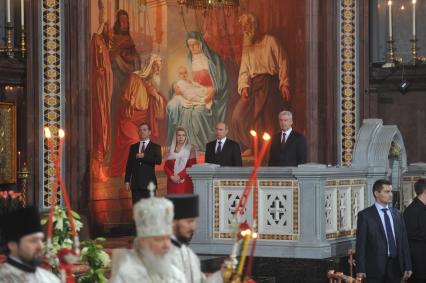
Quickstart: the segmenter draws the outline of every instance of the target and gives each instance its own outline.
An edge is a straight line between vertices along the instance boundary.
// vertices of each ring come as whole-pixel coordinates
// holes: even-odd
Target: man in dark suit
[[[220,122],[215,126],[216,140],[210,142],[206,144],[205,163],[211,163],[218,164],[221,166],[242,166],[242,161],[240,148],[238,143],[226,137],[228,132],[228,128],[226,124],[222,122]]]
[[[161,164],[162,160],[161,153],[161,146],[150,141],[151,129],[150,125],[147,123],[142,123],[139,127],[140,142],[134,144],[130,146],[126,167],[125,178],[125,185],[127,190],[132,192],[132,200],[133,204],[142,198],[148,198],[150,194],[147,188],[149,183],[152,182],[156,185],[157,181],[155,173],[155,164]]]
[[[359,212],[358,215],[356,241],[356,257],[357,277],[366,279],[362,282],[377,283],[400,283],[402,278],[405,280],[409,278],[412,272],[407,235],[403,218],[400,212],[396,209],[388,206],[392,201],[392,187],[390,182],[386,180],[377,180],[373,186],[373,194],[376,202],[371,206]]]
[[[307,150],[306,141],[305,137],[301,134],[293,130],[292,127],[293,122],[292,117],[292,113],[289,111],[281,111],[278,116],[281,132],[278,133],[272,138],[269,156],[268,166],[296,166],[300,164],[306,163]]]
[[[420,179],[415,182],[414,188],[417,196],[409,206],[404,210],[404,216],[407,232],[413,269],[413,275],[408,282],[413,283],[426,283],[426,179]]]

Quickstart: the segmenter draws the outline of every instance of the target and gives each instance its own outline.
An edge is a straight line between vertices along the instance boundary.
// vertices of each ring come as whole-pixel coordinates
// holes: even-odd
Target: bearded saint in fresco
[[[115,177],[123,176],[127,160],[127,154],[131,145],[139,141],[139,125],[143,122],[148,122],[152,129],[151,138],[154,139],[158,138],[159,132],[159,120],[164,120],[165,106],[165,100],[159,92],[160,80],[160,71],[162,63],[161,57],[156,54],[151,54],[142,70],[133,72],[123,87],[120,97],[119,108],[117,112],[115,138],[110,167],[110,176]]]
[[[109,45],[112,37],[112,33],[108,22],[104,22],[100,26],[97,33],[93,33],[91,44],[91,96],[92,102],[91,106],[92,122],[92,168],[93,176],[97,179],[103,181],[107,178],[103,171],[104,160],[110,148],[111,140],[111,119],[110,114],[113,85],[113,78],[109,53]]]
[[[286,53],[277,39],[270,35],[264,34],[260,34],[258,28],[258,20],[256,16],[252,14],[244,14],[240,17],[240,21],[243,31],[244,37],[243,50],[238,81],[238,91],[241,97],[236,105],[232,114],[230,128],[229,132],[233,139],[239,141],[244,155],[250,155],[251,142],[250,129],[254,129],[259,132],[263,132],[274,133],[279,131],[279,126],[277,121],[278,113],[284,109],[290,97],[289,88],[288,61]]]
[[[123,84],[124,84],[131,74],[136,70],[140,69],[140,58],[138,52],[136,51],[135,44],[130,34],[130,26],[128,13],[124,10],[118,10],[116,14],[116,20],[113,27],[113,34],[110,49],[110,57],[113,73],[113,89],[111,105],[112,138],[112,143],[114,143],[116,125],[115,124],[118,107]]]

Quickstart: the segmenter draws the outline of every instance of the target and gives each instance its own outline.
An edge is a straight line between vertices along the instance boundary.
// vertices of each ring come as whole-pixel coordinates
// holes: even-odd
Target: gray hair
[[[278,114],[278,118],[280,118],[282,116],[288,116],[292,121],[292,112],[285,110],[283,111],[282,111]]]
[[[256,29],[258,29],[259,24],[257,16],[251,13],[245,13],[239,17],[239,23],[243,24],[242,23],[247,21],[251,22],[256,31]]]

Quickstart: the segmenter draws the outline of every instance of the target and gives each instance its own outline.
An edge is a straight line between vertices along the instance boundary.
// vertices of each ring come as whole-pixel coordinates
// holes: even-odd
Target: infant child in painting
[[[188,69],[184,66],[180,66],[178,69],[178,79],[173,85],[173,90],[175,95],[172,100],[178,100],[183,107],[191,107],[195,106],[204,105],[207,109],[211,109],[212,102],[212,98],[214,91],[212,87],[205,87],[191,81],[188,77]]]

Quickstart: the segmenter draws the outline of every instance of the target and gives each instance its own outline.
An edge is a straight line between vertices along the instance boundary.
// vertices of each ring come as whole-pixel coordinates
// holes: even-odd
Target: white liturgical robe
[[[34,272],[25,271],[8,263],[0,264],[0,283],[60,283],[60,280],[52,273],[42,268],[36,268]]]
[[[109,282],[112,283],[141,283],[139,282],[148,283],[187,283],[184,275],[179,269],[172,265],[169,268],[169,272],[166,277],[161,277],[157,274],[151,274],[135,250],[121,249],[117,249],[113,251],[112,276]]]
[[[193,252],[191,248],[186,245],[180,243],[176,239],[172,238],[172,243],[171,252],[172,256],[173,264],[181,270],[186,277],[186,281],[189,283],[223,283],[222,275],[220,271],[216,272],[207,278],[201,271],[200,261],[197,255]]]

